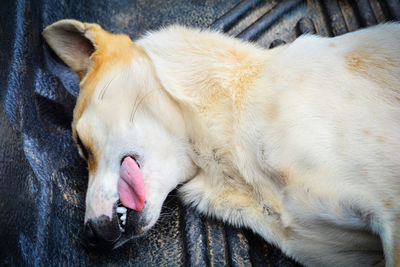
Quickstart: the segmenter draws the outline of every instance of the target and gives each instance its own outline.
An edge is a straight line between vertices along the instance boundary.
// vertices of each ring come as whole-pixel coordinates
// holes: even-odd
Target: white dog
[[[90,246],[114,248],[149,229],[158,219],[163,202],[170,191],[179,185],[183,202],[194,206],[203,214],[214,216],[233,225],[248,227],[298,261],[309,266],[369,266],[381,262],[385,256],[386,266],[400,266],[400,25],[396,23],[381,25],[333,38],[304,35],[291,44],[268,50],[215,32],[174,26],[150,33],[133,43],[128,36],[108,33],[99,26],[71,20],[61,20],[46,28],[43,33],[47,42],[60,58],[79,75],[81,89],[74,112],[72,128],[81,156],[88,161],[89,177],[85,217],[87,242]]]

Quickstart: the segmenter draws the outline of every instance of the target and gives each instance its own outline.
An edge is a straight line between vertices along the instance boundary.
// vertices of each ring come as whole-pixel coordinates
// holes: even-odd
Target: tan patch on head
[[[335,43],[332,42],[328,44],[328,46],[333,48],[337,46]]]
[[[143,51],[140,49],[134,49],[136,48],[128,36],[124,35],[111,34],[104,30],[100,26],[93,24],[85,24],[85,28],[87,29],[87,33],[92,41],[96,51],[90,56],[90,66],[88,72],[81,82],[80,85],[81,89],[74,111],[74,120],[79,118],[88,105],[95,91],[97,85],[104,73],[112,67],[120,67],[122,68],[128,65],[131,61],[136,50]]]
[[[133,57],[138,56],[147,56],[142,47],[136,46],[127,35],[119,34],[112,34],[104,30],[99,25],[84,23],[87,32],[85,34],[92,41],[96,51],[90,56],[90,66],[88,72],[81,82],[80,85],[81,89],[74,111],[74,121],[77,121],[90,102],[99,81],[102,77],[111,67],[116,68],[120,68],[122,69],[128,66],[132,61]]]
[[[77,140],[76,125],[83,113],[90,103],[93,97],[99,82],[105,73],[111,69],[109,68],[120,68],[122,69],[129,66],[135,56],[147,56],[142,47],[136,46],[127,35],[119,34],[112,34],[104,30],[98,25],[85,23],[85,35],[92,41],[96,51],[90,56],[90,64],[88,72],[83,78],[80,84],[80,91],[74,110],[72,128],[74,139]],[[97,160],[101,151],[94,146],[90,134],[88,130],[78,133],[81,139],[89,153],[88,164],[88,168],[89,172],[95,172],[98,163]]]

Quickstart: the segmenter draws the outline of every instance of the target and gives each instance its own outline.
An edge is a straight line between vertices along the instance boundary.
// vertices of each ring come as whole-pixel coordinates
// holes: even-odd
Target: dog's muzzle
[[[86,246],[98,249],[113,249],[123,244],[128,240],[145,232],[147,224],[145,218],[146,210],[144,185],[139,165],[134,156],[126,156],[121,160],[120,177],[118,181],[118,192],[121,199],[114,204],[111,219],[104,215],[93,219],[89,219],[86,223],[84,231],[84,239]]]
[[[108,216],[103,215],[94,219],[89,219],[86,223],[84,229],[84,236],[83,236],[85,247],[92,248],[99,250],[109,250],[117,248],[131,239],[140,236],[146,232],[149,224],[145,218],[147,207],[145,204],[142,211],[136,211],[123,206],[119,200],[114,206],[111,220]]]

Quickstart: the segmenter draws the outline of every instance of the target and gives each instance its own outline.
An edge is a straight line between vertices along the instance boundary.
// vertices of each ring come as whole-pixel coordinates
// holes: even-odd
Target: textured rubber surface
[[[85,250],[81,244],[84,213],[84,201],[87,182],[87,172],[84,162],[80,160],[72,140],[70,127],[72,111],[79,88],[77,78],[55,55],[43,42],[40,33],[44,27],[60,19],[69,18],[98,23],[111,32],[124,32],[137,39],[145,31],[173,23],[219,29],[237,37],[254,41],[265,47],[271,47],[291,41],[304,32],[314,32],[326,36],[333,36],[385,21],[400,19],[400,5],[397,0],[377,1],[369,0],[351,1],[285,0],[281,1],[241,0],[188,1],[184,0],[148,1],[120,0],[116,1],[94,0],[81,1],[77,0],[2,0],[0,7],[0,114],[0,265],[20,265],[37,266],[60,265],[74,266],[79,265],[192,266],[221,265],[240,266],[297,266],[295,262],[282,255],[280,250],[264,242],[261,238],[247,230],[238,229],[201,216],[193,210],[182,207],[174,192],[168,197],[159,222],[146,236],[132,241],[117,250],[108,253]]]

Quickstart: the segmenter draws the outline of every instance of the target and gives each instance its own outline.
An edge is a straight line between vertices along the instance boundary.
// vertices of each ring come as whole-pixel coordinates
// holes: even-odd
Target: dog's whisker
[[[140,94],[137,94],[134,102],[133,108],[132,108],[129,121],[132,122],[133,122],[134,112],[135,114],[136,105],[138,101],[137,102],[139,95]]]
[[[139,107],[143,102],[143,100],[156,90],[153,90],[149,92],[148,93],[143,95],[139,101],[138,100],[136,105],[134,105],[133,112],[132,114],[131,112],[130,122],[132,123],[134,119],[136,113]],[[137,97],[135,101],[136,103],[136,101],[138,97]]]
[[[105,87],[104,86],[100,92],[98,99],[101,100],[102,100],[104,96],[107,89],[111,83],[116,77],[117,76],[112,77],[108,83],[107,83]]]

